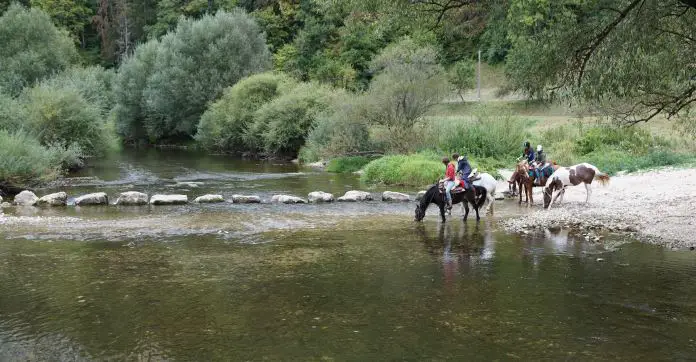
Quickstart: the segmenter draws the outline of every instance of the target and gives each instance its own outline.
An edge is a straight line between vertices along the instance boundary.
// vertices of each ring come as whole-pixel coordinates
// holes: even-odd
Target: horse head
[[[425,211],[422,207],[420,203],[416,204],[415,215],[414,221],[420,222],[424,219],[425,215]]]

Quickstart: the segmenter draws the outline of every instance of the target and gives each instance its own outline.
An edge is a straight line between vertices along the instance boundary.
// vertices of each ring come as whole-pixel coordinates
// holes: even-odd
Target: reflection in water
[[[12,217],[0,217],[0,361],[51,360],[396,360],[590,359],[683,360],[696,356],[696,285],[693,281],[696,263],[692,253],[675,252],[639,244],[630,244],[613,253],[602,253],[603,264],[588,255],[604,252],[599,245],[589,244],[563,231],[521,236],[498,233],[493,217],[464,223],[455,218],[441,225],[437,214],[431,212],[424,223],[412,223],[413,204],[370,203],[342,205],[213,205],[130,208],[80,208],[7,210]],[[80,176],[95,177],[103,181],[67,189],[72,194],[105,189],[110,195],[128,189],[128,184],[151,193],[177,181],[204,182],[186,192],[191,196],[218,191],[224,194],[255,192],[265,197],[279,191],[302,195],[318,189],[338,194],[350,188],[364,187],[355,175],[331,175],[298,169],[297,165],[177,155],[173,152],[138,151],[82,171]],[[507,212],[503,203],[496,217]]]

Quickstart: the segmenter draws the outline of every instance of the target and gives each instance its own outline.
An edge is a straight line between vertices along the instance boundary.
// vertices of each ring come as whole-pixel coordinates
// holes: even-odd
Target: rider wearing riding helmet
[[[525,158],[530,165],[534,162],[535,158],[535,154],[533,150],[529,141],[526,141],[524,145],[524,149],[523,153],[522,158]]]
[[[472,169],[466,157],[460,156],[457,152],[452,155],[453,160],[457,160],[457,173],[463,183],[465,189],[469,189],[469,177],[472,171]]]

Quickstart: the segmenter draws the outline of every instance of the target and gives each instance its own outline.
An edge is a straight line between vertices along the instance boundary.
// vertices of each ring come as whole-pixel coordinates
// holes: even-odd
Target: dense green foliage
[[[77,60],[77,52],[72,41],[66,33],[56,28],[45,13],[37,9],[27,9],[14,3],[0,18],[0,88],[9,94],[18,95],[24,87],[30,86],[36,82],[68,67]]]
[[[513,0],[508,14],[512,49],[507,59],[507,68],[512,87],[536,97],[555,99],[578,99],[599,107],[625,124],[649,120],[658,115],[673,117],[684,116],[692,103],[696,102],[696,91],[694,65],[696,61],[696,42],[693,37],[696,32],[696,6],[693,2],[673,0],[612,0],[579,1],[575,0],[549,1],[543,0],[527,1]]]
[[[227,12],[221,11],[213,16],[207,15],[198,20],[184,19],[179,22],[175,31],[169,33],[161,39],[138,49],[133,57],[127,59],[116,83],[118,110],[117,117],[118,127],[124,137],[136,139],[144,133],[150,142],[172,139],[183,139],[192,137],[195,133],[201,116],[210,102],[218,98],[224,90],[246,76],[265,70],[270,66],[270,58],[263,35],[253,20],[241,11]],[[142,100],[134,99],[133,94],[142,94]]]
[[[261,73],[244,79],[225,91],[222,97],[210,106],[201,118],[196,139],[205,149],[242,152],[249,149],[259,150],[262,143],[254,141],[261,139],[262,134],[251,134],[251,127],[254,121],[254,113],[266,103],[295,87],[297,83],[285,75],[274,73]]]
[[[381,183],[393,185],[406,185],[421,186],[434,183],[444,175],[445,167],[442,163],[426,155],[415,154],[413,155],[400,155],[386,156],[371,162],[364,168],[364,172],[361,177],[362,181],[370,183]]]
[[[348,156],[344,157],[340,157],[332,159],[327,163],[326,168],[326,172],[341,173],[348,173],[355,172],[360,170],[366,165],[376,158],[375,157],[355,156]]]

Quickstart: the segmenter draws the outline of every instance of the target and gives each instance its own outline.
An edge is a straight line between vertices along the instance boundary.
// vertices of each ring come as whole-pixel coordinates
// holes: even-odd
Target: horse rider
[[[445,186],[445,194],[447,202],[447,207],[450,211],[452,207],[452,200],[451,191],[456,185],[455,178],[456,180],[455,166],[450,161],[449,157],[444,157],[441,162],[446,166],[445,179],[444,178]]]
[[[535,158],[535,165],[536,181],[538,185],[541,180],[542,171],[545,169],[547,160],[546,158],[546,154],[543,150],[542,144],[537,146],[537,150]]]
[[[523,153],[521,157],[517,159],[518,162],[524,159],[525,159],[530,167],[533,167],[533,163],[535,159],[535,154],[533,149],[529,141],[524,142],[524,148]],[[508,182],[510,185],[514,185],[514,180],[515,174],[513,174],[511,178]]]
[[[472,171],[472,169],[466,157],[462,156],[455,152],[452,156],[453,159],[457,161],[457,174],[462,182],[465,189],[469,189],[469,177]]]
[[[530,165],[534,162],[535,158],[535,154],[533,150],[529,141],[525,142],[524,147],[522,158],[527,160],[528,164]]]

